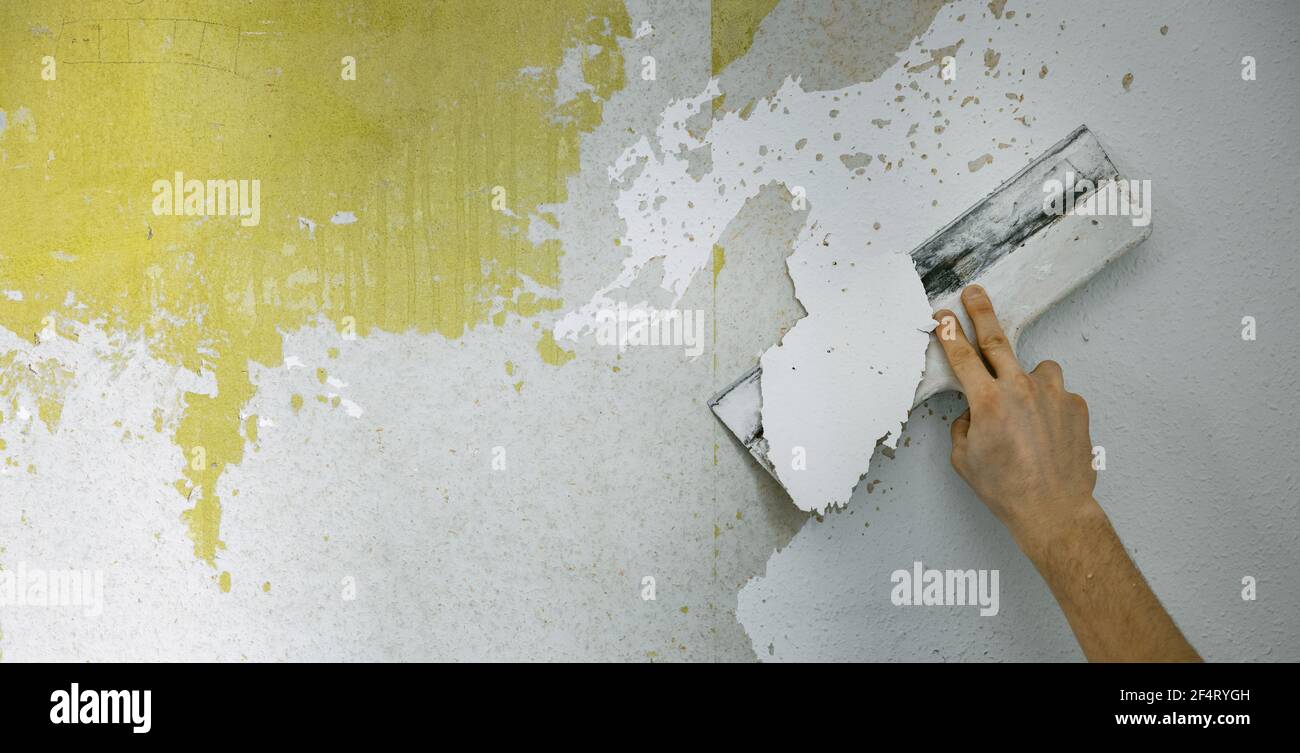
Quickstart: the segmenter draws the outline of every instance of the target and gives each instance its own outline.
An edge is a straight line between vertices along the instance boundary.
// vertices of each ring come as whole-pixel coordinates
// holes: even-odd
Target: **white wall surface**
[[[218,590],[213,569],[194,558],[173,487],[180,450],[152,429],[152,407],[174,400],[196,377],[157,364],[140,347],[88,330],[57,355],[76,368],[59,431],[5,429],[4,440],[41,459],[39,472],[0,475],[0,561],[6,566],[100,568],[105,574],[103,614],[36,608],[0,609],[0,649],[5,660],[140,658],[260,660],[509,658],[627,660],[1074,660],[1082,658],[1047,589],[1004,531],[949,468],[947,422],[964,409],[958,397],[941,397],[914,411],[894,459],[879,456],[846,509],[812,519],[800,511],[710,415],[704,401],[750,366],[802,313],[784,263],[802,223],[782,185],[767,186],[719,231],[728,258],[714,288],[709,270],[697,273],[676,306],[710,312],[717,345],[693,362],[671,347],[618,350],[581,337],[575,360],[556,369],[537,358],[533,327],[480,328],[453,342],[436,336],[378,335],[347,344],[329,369],[364,414],[290,409],[290,396],[316,380],[310,369],[253,369],[257,392],[247,411],[269,420],[240,465],[224,473],[221,569],[233,574],[230,593]],[[1093,437],[1108,453],[1096,492],[1137,563],[1194,646],[1210,660],[1300,660],[1300,544],[1295,439],[1300,226],[1293,183],[1300,170],[1295,140],[1300,104],[1300,4],[1290,3],[1015,2],[1000,20],[980,1],[951,2],[913,31],[914,15],[875,4],[783,1],[763,22],[751,50],[721,77],[728,107],[772,93],[788,75],[815,91],[873,82],[908,99],[879,105],[889,128],[846,122],[846,130],[907,160],[893,172],[875,172],[863,221],[879,219],[903,251],[921,241],[1082,122],[1092,127],[1126,176],[1153,181],[1155,229],[1149,241],[1047,314],[1023,339],[1021,361],[1059,360],[1069,387],[1090,400]],[[607,168],[678,99],[699,95],[709,81],[709,5],[628,0],[633,26],[650,19],[654,34],[624,42],[630,84],[606,106],[603,125],[582,140],[582,168],[559,212],[565,301],[577,307],[617,276],[623,261],[610,242],[623,233]],[[890,573],[919,559],[936,568],[999,568],[1001,613],[984,619],[968,608],[898,608],[889,603]],[[339,339],[327,326],[286,335],[285,354],[319,364]],[[956,82],[905,70],[961,39]],[[626,298],[674,305],[650,264]],[[660,60],[656,82],[639,82],[642,54]],[[1240,79],[1244,55],[1258,60],[1258,81]],[[1258,340],[1241,340],[1242,316],[1258,320]],[[1258,579],[1258,600],[1242,601],[1242,577]],[[507,470],[490,469],[494,446],[507,448]],[[656,600],[642,600],[642,577],[656,578]],[[972,172],[967,164],[987,152],[994,162]],[[995,70],[985,67],[985,49],[1001,55]],[[16,335],[1,331],[4,348],[20,347]]]

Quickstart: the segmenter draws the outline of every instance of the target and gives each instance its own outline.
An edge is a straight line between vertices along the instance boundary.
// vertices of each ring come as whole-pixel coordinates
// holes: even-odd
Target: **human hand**
[[[1027,374],[1021,367],[995,315],[991,300],[980,286],[971,285],[962,292],[962,302],[976,330],[978,349],[968,340],[958,319],[947,309],[933,314],[940,323],[935,332],[969,403],[969,409],[951,424],[953,467],[977,495],[1008,528],[1027,555],[1085,521],[1104,515],[1092,496],[1097,474],[1091,463],[1092,444],[1088,426],[1088,409],[1083,397],[1065,391],[1061,367],[1054,361],[1044,361]]]

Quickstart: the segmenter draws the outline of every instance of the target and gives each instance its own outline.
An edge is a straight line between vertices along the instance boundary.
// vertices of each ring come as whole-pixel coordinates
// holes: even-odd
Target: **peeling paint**
[[[32,76],[6,75],[1,106],[11,114],[0,140],[1,223],[6,227],[5,284],[25,295],[0,301],[0,323],[27,338],[51,315],[148,340],[154,357],[215,378],[211,392],[187,392],[174,436],[195,557],[214,565],[222,548],[220,479],[245,454],[240,412],[255,393],[248,366],[281,364],[283,333],[326,318],[342,330],[438,333],[452,339],[502,313],[530,317],[537,309],[515,295],[529,281],[549,291],[558,287],[559,241],[529,242],[524,210],[565,199],[565,176],[578,169],[578,136],[599,122],[604,101],[625,84],[618,38],[632,35],[622,2],[591,0],[551,4],[547,13],[509,2],[450,4],[371,3],[343,15],[288,1],[208,8],[203,16],[164,21],[143,9],[115,8],[98,20],[84,3],[11,2],[0,8],[0,39],[5,71],[32,70]],[[219,177],[254,176],[265,184],[261,225],[242,229],[227,218],[151,216],[149,186],[177,171]],[[552,98],[565,51],[577,44],[585,50],[581,68],[589,88],[558,108]],[[363,61],[359,73],[368,83],[339,80],[338,38]],[[28,62],[54,51],[60,60],[57,82],[43,81]],[[78,18],[55,40],[25,33],[32,20],[59,27],[61,18]],[[138,65],[108,65],[103,46]],[[497,186],[505,188],[505,212],[491,206]],[[57,250],[75,259],[52,267],[48,255]],[[526,65],[540,69],[533,79],[514,75]],[[208,37],[167,36],[193,27]],[[428,64],[429,45],[441,51],[437,66]],[[44,416],[57,423],[57,406],[47,403]],[[332,217],[326,226],[301,217]],[[71,290],[79,305],[62,305]]]

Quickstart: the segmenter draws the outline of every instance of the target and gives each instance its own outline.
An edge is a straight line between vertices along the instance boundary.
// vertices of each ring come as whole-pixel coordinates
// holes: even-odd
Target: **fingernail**
[[[966,292],[978,294],[985,294],[984,289],[980,285],[976,284],[971,284],[966,287]]]

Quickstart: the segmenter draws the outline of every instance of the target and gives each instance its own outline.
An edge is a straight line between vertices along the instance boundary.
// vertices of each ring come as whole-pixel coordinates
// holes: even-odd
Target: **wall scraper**
[[[1134,191],[1130,181],[1123,179],[1093,133],[1085,126],[1081,126],[910,253],[933,309],[948,308],[958,315],[966,332],[974,331],[958,299],[962,287],[972,283],[983,285],[996,305],[999,320],[1013,346],[1027,325],[1114,260],[1145,240],[1151,232],[1149,190]],[[716,416],[775,478],[776,474],[768,458],[761,417],[761,367],[756,366],[707,402]],[[924,374],[917,388],[913,406],[940,392],[960,389],[939,344],[932,333]],[[1061,214],[1047,208],[1070,208]]]

